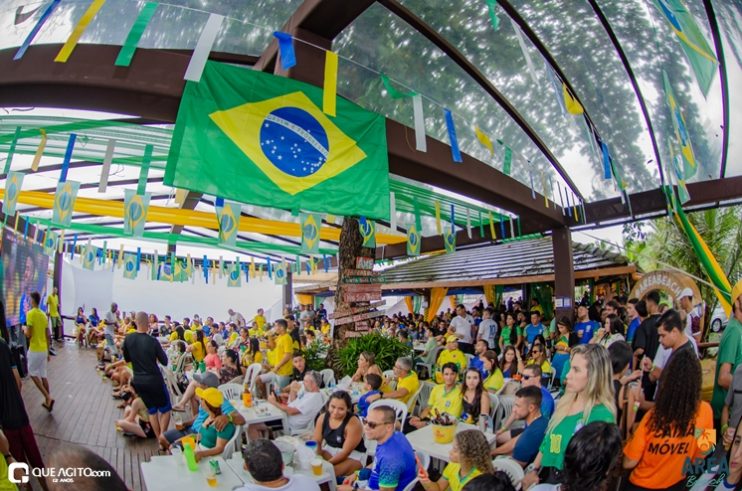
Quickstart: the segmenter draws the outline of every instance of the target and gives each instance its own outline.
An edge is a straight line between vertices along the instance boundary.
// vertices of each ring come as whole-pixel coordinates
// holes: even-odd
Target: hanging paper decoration
[[[146,222],[147,212],[150,200],[150,193],[137,194],[135,190],[127,189],[125,191],[124,218],[124,233],[139,237],[143,235]]]
[[[139,247],[137,247],[136,258],[136,263],[137,271],[141,270],[140,269],[141,261],[142,254],[141,256],[141,248]],[[172,252],[171,257],[174,258],[174,253],[173,254]]]
[[[436,231],[436,234],[440,235],[442,233],[441,214],[441,206],[439,201],[435,200],[434,204],[435,208]]]
[[[16,207],[23,183],[24,173],[20,172],[12,171],[8,173],[5,185],[5,191],[2,208],[3,213],[7,216],[13,216],[16,212]]]
[[[697,170],[697,166],[690,138],[683,115],[673,91],[668,78],[667,74],[663,69],[663,85],[667,104],[670,110],[670,115],[674,129],[675,137],[679,147],[683,162],[683,179],[686,180],[695,175]]]
[[[547,77],[551,86],[555,97],[563,115],[566,116],[567,112],[561,86],[561,82],[548,64],[547,60],[544,60],[545,69]]]
[[[608,180],[612,178],[611,163],[611,159],[607,145],[603,142],[600,142],[602,155],[602,159],[604,172],[604,179]]]
[[[504,147],[503,154],[503,173],[508,176],[511,174],[512,158],[512,149],[501,140],[497,140],[499,144]]]
[[[104,4],[106,0],[93,0],[89,7],[80,19],[65,43],[53,61],[64,63],[68,60],[82,35],[90,23]]]
[[[107,186],[111,166],[116,142],[117,141],[113,139],[109,139],[107,143],[106,149],[101,170],[100,183],[99,182],[98,193],[105,193]]]
[[[529,74],[531,76],[532,80],[535,85],[540,85],[537,77],[533,63],[524,40],[523,35],[517,23],[511,17],[510,20],[511,24],[515,32],[516,36],[521,52],[525,59]]]
[[[36,172],[37,171],[47,143],[47,134],[45,129],[41,128],[39,130],[41,138],[33,159],[31,166],[31,171]]]
[[[125,245],[121,244],[119,250],[117,262],[117,265],[119,268],[123,266],[124,258],[124,246]],[[76,235],[75,237],[75,242],[76,240]]]
[[[26,37],[14,56],[13,60],[16,61],[21,59],[30,45],[38,34],[40,30],[54,11],[61,1],[62,0],[53,0],[49,2],[34,26]]]
[[[208,283],[209,261],[206,255],[204,255],[202,259],[202,271],[204,276],[204,280],[207,285]]]
[[[272,35],[277,39],[279,47],[281,68],[284,70],[288,70],[296,65],[296,58],[293,43],[293,38],[291,34],[279,31],[275,31]]]
[[[506,234],[505,223],[504,219],[500,219],[499,224],[500,231],[502,239],[505,240],[507,236]]]
[[[241,277],[239,265],[239,261],[235,261],[232,267],[229,272],[228,281],[227,287],[241,287]]]
[[[698,84],[705,97],[707,95],[714,77],[718,61],[716,56],[693,17],[680,0],[654,0],[655,5],[678,38],[685,54],[695,75]]]
[[[675,143],[672,139],[668,138],[668,146],[670,153],[670,161],[669,166],[672,172],[668,173],[668,177],[672,178],[676,181],[678,188],[678,193],[681,204],[684,204],[691,199],[690,197],[684,177],[684,166],[682,157],[677,151],[676,153]]]
[[[271,259],[270,257],[267,257],[266,266],[266,268],[269,279],[272,279],[272,275],[273,271]]]
[[[387,92],[393,99],[397,99],[414,97],[417,93],[413,91],[403,92],[396,89],[391,83],[388,77],[383,72],[379,75]]]
[[[511,238],[515,238],[515,235],[514,224],[512,216],[509,216],[508,218],[510,231],[511,235]]]
[[[52,220],[55,225],[65,227],[70,225],[75,203],[79,189],[81,183],[74,181],[58,182],[55,196]]]
[[[391,191],[390,196],[390,228],[392,233],[396,233],[397,229],[396,203],[395,193]]]
[[[136,255],[131,253],[124,254],[123,267],[123,277],[127,279],[134,279],[137,277],[138,269],[136,259]]]
[[[362,247],[372,248],[376,248],[375,229],[375,223],[369,220],[362,216],[359,219],[359,230],[362,237],[363,241]]]
[[[193,52],[184,76],[184,80],[199,82],[203,73],[207,60],[222,24],[224,20],[224,16],[212,13],[207,20],[201,33]]]
[[[444,113],[447,129],[451,149],[452,157],[453,161],[457,163],[462,162],[462,158],[458,144],[457,136],[452,114],[450,110],[444,107]]]
[[[337,81],[338,65],[338,54],[328,50],[325,53],[324,79],[323,94],[323,112],[331,116],[336,116]]]
[[[575,115],[580,115],[584,113],[584,109],[580,103],[572,94],[566,84],[567,83],[562,82],[562,91],[564,100],[564,104],[568,113]]]
[[[466,228],[467,236],[470,240],[472,238],[471,221],[470,214],[470,210],[467,206],[466,211]]]
[[[422,96],[420,94],[416,94],[412,97],[413,105],[413,115],[416,144],[416,150],[423,152],[427,152],[426,134],[424,116],[424,112],[422,100]]]
[[[329,270],[330,262],[330,260],[328,256],[323,254],[323,265],[324,271],[326,274]]]
[[[536,195],[534,182],[533,177],[533,172],[531,171],[529,171],[530,186],[531,190],[531,195],[533,200],[536,200]]]
[[[216,211],[219,228],[219,240],[223,243],[232,246],[234,246],[236,242],[239,222],[241,213],[241,206],[239,203],[225,202],[224,201],[223,206],[217,206]]]
[[[321,218],[319,214],[305,213],[300,213],[301,229],[301,252],[313,254],[319,252],[320,230]]]
[[[14,137],[11,142],[6,159],[6,163],[5,164],[3,173],[7,176],[9,174],[11,165],[15,151],[16,145],[19,138],[21,130],[21,126],[17,126],[15,130]]]
[[[256,268],[254,260],[254,257],[251,256],[250,261],[251,261],[249,267],[249,274],[251,278],[255,278],[256,276]]]
[[[475,133],[476,137],[482,146],[488,149],[491,157],[494,156],[494,147],[492,142],[488,136],[478,127],[475,127]]]
[[[516,222],[517,234],[518,236],[522,236],[521,223],[520,217],[516,217],[515,222]]]
[[[276,285],[285,285],[287,282],[287,268],[285,262],[281,262],[276,265],[274,271],[273,270],[274,281]]]
[[[88,241],[86,248],[83,254],[82,263],[83,268],[93,271],[96,257],[96,248]]]
[[[491,240],[496,240],[496,235],[493,216],[491,212],[488,212],[489,218],[489,226],[490,230]]]
[[[408,256],[418,256],[420,253],[420,244],[421,240],[419,232],[415,224],[411,224],[408,229],[407,234],[407,244],[406,251]]]
[[[142,36],[145,30],[156,10],[158,6],[158,2],[146,2],[141,9],[120,50],[114,65],[128,68]]]
[[[44,251],[46,255],[53,256],[57,252],[58,244],[58,238],[57,234],[51,231],[47,228],[44,239]]]
[[[484,230],[484,225],[483,216],[481,211],[479,211],[479,215],[478,219],[479,223],[479,234],[480,238],[484,238],[485,233]]]
[[[495,7],[498,1],[494,0],[486,0],[487,5],[488,7],[488,11],[491,23],[494,31],[499,31],[499,19],[496,12]]]

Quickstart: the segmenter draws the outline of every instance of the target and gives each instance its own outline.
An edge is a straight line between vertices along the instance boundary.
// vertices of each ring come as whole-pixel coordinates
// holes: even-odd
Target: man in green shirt
[[[50,320],[54,341],[62,341],[64,336],[59,308],[59,303],[58,288],[54,285],[52,293],[48,296],[47,300],[49,320]]]
[[[731,385],[733,374],[737,366],[742,364],[742,280],[739,280],[732,290],[732,315],[722,335],[719,346],[714,383],[712,402],[715,420],[719,420],[727,393]]]

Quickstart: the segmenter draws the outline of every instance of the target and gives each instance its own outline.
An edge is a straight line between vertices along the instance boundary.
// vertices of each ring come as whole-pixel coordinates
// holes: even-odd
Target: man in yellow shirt
[[[264,309],[260,308],[259,308],[256,315],[253,319],[253,322],[257,324],[257,326],[258,330],[263,331],[266,323],[266,319],[264,315]]]
[[[62,320],[60,315],[59,306],[58,288],[54,285],[52,293],[47,298],[48,314],[51,325],[54,340],[59,341],[63,340],[63,335]]]
[[[458,420],[463,411],[461,387],[457,382],[459,370],[456,364],[452,363],[446,363],[442,368],[443,383],[435,386],[432,390],[429,397],[427,407],[421,412],[420,417],[414,417],[410,419],[409,424],[416,428],[421,428],[428,424],[429,420],[433,417],[439,416],[444,413],[449,414],[454,420]]]
[[[284,388],[290,383],[293,366],[291,362],[294,350],[293,347],[293,341],[291,337],[287,332],[288,323],[283,319],[278,319],[275,323],[274,329],[277,336],[275,342],[276,346],[275,351],[275,364],[272,365],[270,372],[261,375],[260,380],[264,383],[275,381],[280,388]]]
[[[446,339],[446,347],[440,354],[436,363],[436,372],[435,377],[436,383],[442,383],[443,379],[442,370],[445,364],[452,363],[458,367],[458,373],[463,373],[463,371],[468,365],[466,356],[458,347],[458,338],[453,335],[449,335]]]
[[[412,359],[408,357],[401,357],[396,360],[393,370],[397,381],[396,389],[393,391],[384,392],[383,397],[389,399],[397,399],[406,404],[409,400],[417,391],[419,387],[419,381],[416,373],[413,369]]]
[[[48,351],[51,340],[47,316],[39,309],[40,299],[40,295],[37,291],[30,294],[31,302],[31,307],[26,316],[26,326],[24,326],[24,333],[29,340],[28,363],[28,372],[36,386],[45,398],[43,405],[47,410],[51,412],[55,402],[51,395],[47,375],[47,364],[50,357]]]

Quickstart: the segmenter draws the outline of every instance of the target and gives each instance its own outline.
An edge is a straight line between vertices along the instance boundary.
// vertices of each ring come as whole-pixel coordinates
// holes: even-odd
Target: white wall
[[[258,308],[264,308],[267,312],[277,303],[281,302],[282,288],[267,278],[253,278],[246,284],[242,277],[242,287],[229,289],[225,276],[218,278],[209,277],[209,284],[205,284],[203,276],[197,271],[193,282],[176,283],[150,280],[148,267],[144,264],[138,277],[134,280],[124,279],[122,268],[111,271],[110,267],[93,271],[82,269],[76,257],[71,263],[65,258],[62,277],[62,311],[64,315],[74,315],[78,306],[84,306],[87,315],[92,307],[96,307],[100,315],[109,309],[112,301],[117,302],[120,309],[127,312],[142,310],[155,313],[160,319],[168,313],[176,321],[197,314],[204,318],[210,315],[220,322],[228,318],[227,309],[232,308],[241,313],[249,320],[254,316]]]

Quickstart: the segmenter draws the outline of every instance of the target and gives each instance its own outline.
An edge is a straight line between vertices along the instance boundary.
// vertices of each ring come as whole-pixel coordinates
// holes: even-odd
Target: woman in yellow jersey
[[[486,373],[486,377],[483,383],[485,389],[490,392],[498,392],[504,385],[504,376],[498,365],[496,352],[489,350],[483,354],[483,367]]]
[[[480,430],[465,430],[456,434],[449,456],[450,461],[444,470],[441,478],[434,482],[430,480],[426,473],[420,473],[420,482],[426,491],[444,491],[448,489],[452,491],[460,491],[471,480],[481,474],[494,474],[490,454],[490,448],[486,438]]]
[[[243,367],[249,367],[251,364],[263,362],[263,356],[260,350],[259,341],[256,337],[248,338],[248,343],[240,346],[241,356],[241,363]]]
[[[193,357],[197,370],[203,372],[205,368],[203,361],[205,357],[206,353],[206,349],[204,341],[204,336],[203,331],[195,331],[195,341],[190,345],[188,349],[191,353]]]
[[[552,370],[551,365],[546,355],[545,345],[541,343],[535,343],[531,350],[529,359],[526,362],[526,366],[533,364],[538,365],[541,369],[543,376],[549,376]]]

